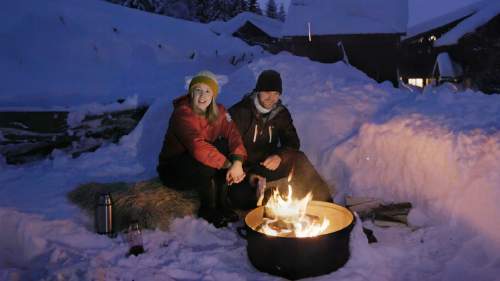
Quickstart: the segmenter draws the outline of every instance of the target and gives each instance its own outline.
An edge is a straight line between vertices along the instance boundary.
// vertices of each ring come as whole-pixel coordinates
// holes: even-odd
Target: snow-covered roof
[[[477,2],[471,4],[452,11],[452,12],[439,16],[415,25],[408,27],[407,33],[404,38],[411,38],[415,36],[428,31],[445,25],[453,22],[460,19],[471,15],[477,12],[483,7],[489,3],[498,0],[485,0]]]
[[[491,1],[479,9],[475,14],[461,22],[454,28],[440,37],[437,41],[434,42],[434,46],[438,47],[439,46],[451,45],[456,44],[461,37],[468,33],[475,31],[479,27],[483,25],[489,21],[496,16],[500,14],[500,1],[496,0],[497,1]]]
[[[292,0],[289,8],[287,18],[283,30],[283,36],[305,36],[309,34],[309,22],[312,35],[357,34],[377,34],[406,33],[408,18],[408,4],[407,0]]]
[[[457,78],[461,76],[462,76],[463,72],[461,66],[452,60],[447,52],[439,53],[436,59],[436,64],[434,68],[438,67],[440,76],[442,78]]]
[[[277,38],[281,36],[281,32],[283,27],[283,23],[277,20],[264,16],[258,15],[254,13],[244,12],[239,14],[227,22],[219,21],[212,22],[209,24],[212,31],[223,34],[231,35],[241,27],[247,22],[250,22],[269,35],[269,36]]]

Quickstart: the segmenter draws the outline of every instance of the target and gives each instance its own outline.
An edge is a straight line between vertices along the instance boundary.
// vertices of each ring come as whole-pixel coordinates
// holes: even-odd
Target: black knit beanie
[[[280,75],[277,71],[273,70],[265,70],[259,75],[256,86],[254,91],[258,92],[263,91],[276,91],[280,93],[281,95],[282,91],[282,81]]]

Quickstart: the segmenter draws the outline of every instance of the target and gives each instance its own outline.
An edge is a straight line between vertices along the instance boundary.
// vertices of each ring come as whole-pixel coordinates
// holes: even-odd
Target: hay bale
[[[95,207],[95,199],[98,194],[106,192],[110,193],[113,201],[113,211],[114,227],[116,231],[121,231],[126,229],[132,220],[136,220],[144,228],[167,230],[173,219],[195,214],[199,206],[199,200],[197,194],[194,190],[181,191],[172,189],[164,186],[160,181],[154,179],[130,184],[120,182],[103,184],[101,183],[92,183],[84,184],[79,186],[68,194],[69,200],[88,212],[93,218]]]

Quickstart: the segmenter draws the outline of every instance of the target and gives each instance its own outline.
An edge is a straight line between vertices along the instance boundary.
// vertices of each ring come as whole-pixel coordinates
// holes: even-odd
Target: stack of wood
[[[381,227],[398,226],[408,226],[408,222],[407,217],[412,207],[411,202],[389,203],[385,203],[382,201],[374,198],[360,197],[348,197],[346,199],[346,207],[353,211],[357,212],[362,220],[370,220],[376,225]]]
[[[144,106],[138,108],[104,113],[95,115],[87,115],[82,121],[70,126],[67,121],[69,113],[64,111],[28,112],[0,112],[0,154],[5,158],[7,163],[12,165],[25,163],[43,159],[50,156],[53,150],[57,149],[74,157],[86,152],[93,152],[105,143],[117,143],[120,138],[133,130],[148,108]]]
[[[297,237],[296,232],[296,227],[294,223],[282,218],[263,218],[263,223],[257,227],[257,231],[261,232],[265,224],[269,228],[279,233],[283,233],[279,237]],[[318,226],[321,222],[320,217],[314,215],[306,214],[305,219],[302,223],[302,229],[307,225],[317,224]]]

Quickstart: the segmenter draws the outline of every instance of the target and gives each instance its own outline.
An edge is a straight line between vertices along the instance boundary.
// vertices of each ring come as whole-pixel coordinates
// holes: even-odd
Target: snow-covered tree
[[[279,8],[278,15],[278,19],[283,22],[285,21],[286,17],[286,15],[283,3],[281,3]]]
[[[268,0],[266,7],[266,15],[271,18],[276,19],[278,18],[278,15],[277,8],[275,0]]]
[[[216,20],[228,20],[240,13],[249,9],[247,0],[106,0],[108,1],[117,4],[146,11],[183,19],[200,22],[208,22]]]
[[[164,4],[162,8],[161,14],[169,16],[188,20],[195,21],[196,15],[195,2],[192,0],[164,0]]]
[[[153,0],[126,0],[121,4],[124,6],[141,10],[149,12],[156,12],[157,6],[159,3],[159,1]]]
[[[236,15],[242,12],[247,11],[248,11],[248,2],[245,0],[235,0],[235,15]]]
[[[166,1],[167,0],[108,0],[109,2],[136,9],[154,13],[161,13],[163,7]]]
[[[262,15],[262,11],[259,4],[258,0],[249,0],[248,7],[248,11],[249,11],[256,14]]]
[[[217,9],[220,11],[219,17],[216,19],[223,20],[228,20],[232,18],[240,13],[245,11],[246,9],[246,1],[244,0],[216,0]]]
[[[206,23],[220,18],[220,16],[223,12],[222,1],[214,0],[195,0],[195,17],[198,21]]]

